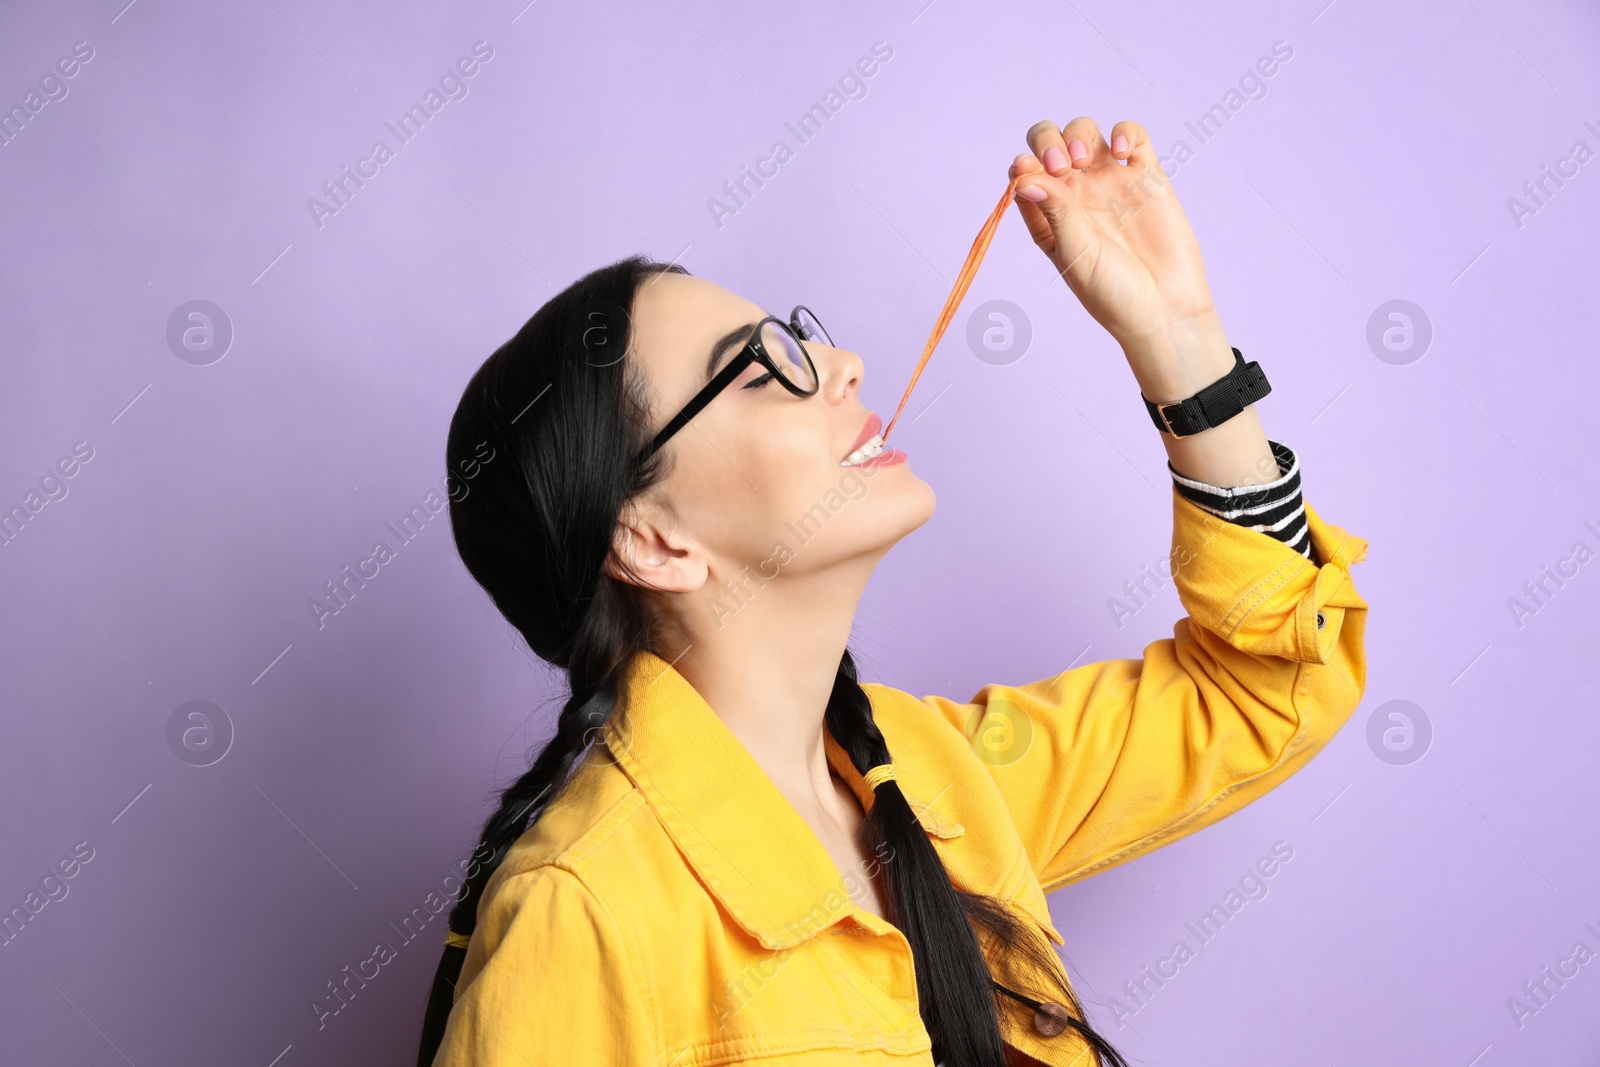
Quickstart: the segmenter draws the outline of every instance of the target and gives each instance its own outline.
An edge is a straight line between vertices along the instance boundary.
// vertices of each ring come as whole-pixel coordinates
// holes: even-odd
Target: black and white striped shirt
[[[1283,542],[1319,566],[1311,540],[1303,500],[1297,457],[1287,445],[1269,439],[1269,445],[1278,463],[1281,476],[1271,483],[1233,487],[1220,487],[1183,476],[1168,461],[1168,468],[1178,492],[1201,508],[1226,520],[1267,534]]]

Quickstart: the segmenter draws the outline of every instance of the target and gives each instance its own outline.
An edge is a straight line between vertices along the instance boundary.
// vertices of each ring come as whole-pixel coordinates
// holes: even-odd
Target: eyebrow
[[[706,370],[706,377],[708,381],[714,376],[720,364],[730,351],[742,346],[749,338],[757,323],[751,322],[735,328],[716,342],[712,347]]]

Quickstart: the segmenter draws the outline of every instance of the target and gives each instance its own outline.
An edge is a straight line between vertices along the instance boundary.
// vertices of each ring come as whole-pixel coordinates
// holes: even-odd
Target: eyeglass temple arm
[[[748,343],[679,413],[660,431],[641,455],[640,460],[647,458],[658,450],[669,439],[710,403],[754,358]]]

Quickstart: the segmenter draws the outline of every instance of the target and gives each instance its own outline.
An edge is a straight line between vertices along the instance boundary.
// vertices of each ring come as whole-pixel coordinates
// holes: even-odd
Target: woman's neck
[[[824,716],[870,566],[863,564],[846,573],[838,567],[806,576],[785,574],[758,587],[752,583],[736,605],[729,598],[682,621],[688,647],[659,650],[691,684],[797,809],[829,810],[838,803],[823,745]],[[732,615],[719,608],[732,607]]]

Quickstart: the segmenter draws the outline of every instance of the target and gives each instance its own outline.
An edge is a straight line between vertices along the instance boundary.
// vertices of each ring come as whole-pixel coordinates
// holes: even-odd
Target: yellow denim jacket
[[[512,849],[485,889],[436,1067],[615,1065],[659,1067],[877,1065],[934,1067],[929,1037],[920,1019],[910,944],[895,926],[854,905],[848,884],[817,837],[694,688],[662,658],[643,652],[628,664],[624,701],[563,792]],[[1090,663],[1026,685],[984,685],[970,701],[913,695],[881,684],[864,684],[905,794],[957,886],[1005,898],[1059,946],[1044,893],[1132,859],[1221,819],[1274,788],[1310,760],[1350,717],[1365,690],[1365,605],[1347,569],[1365,557],[1367,542],[1305,511],[1320,567],[1269,535],[1213,517],[1174,491],[1173,578],[1187,616],[1139,657]],[[1092,1064],[1092,1055],[1072,1030],[1044,1037],[1028,1008],[1004,996],[1008,1044],[1047,1065]],[[875,795],[831,736],[824,737],[829,762],[869,809]]]

